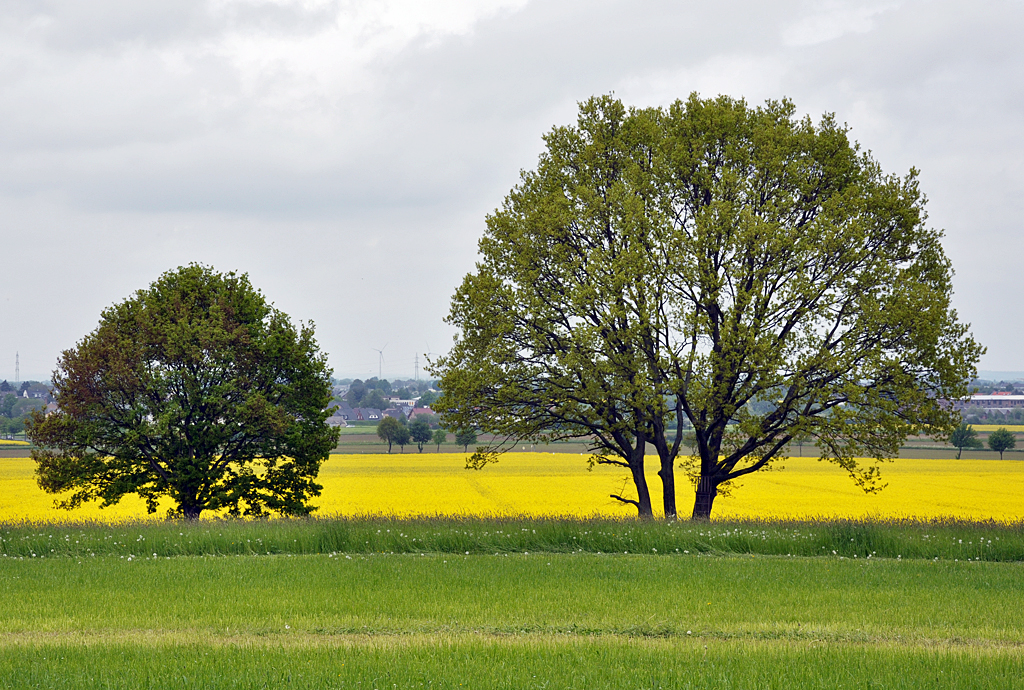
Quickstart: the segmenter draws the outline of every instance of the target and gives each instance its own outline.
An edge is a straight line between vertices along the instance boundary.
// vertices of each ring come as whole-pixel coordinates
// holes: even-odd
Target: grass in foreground
[[[704,641],[535,638],[504,640],[459,637],[439,639],[433,637],[392,643],[376,641],[372,644],[301,646],[235,644],[215,647],[189,643],[151,647],[117,644],[97,648],[62,644],[0,650],[0,687],[7,688],[272,688],[351,688],[389,690],[396,688],[597,689],[707,689],[764,690],[874,688],[999,689],[1019,687],[1024,667],[1018,654],[959,648],[866,647],[855,645],[794,645],[741,641]]]
[[[614,635],[645,637],[702,637],[887,644],[901,640],[922,643],[1024,644],[1024,587],[1021,564],[719,556],[662,557],[629,555],[551,554],[469,556],[370,555],[124,559],[118,557],[5,561],[0,576],[0,632],[21,640],[42,634],[115,636],[143,631],[179,639],[239,636],[247,638],[361,634]]]
[[[533,553],[488,555],[340,554],[336,555],[137,558],[111,556],[0,560],[0,687],[306,688],[527,687],[566,688],[845,688],[1009,688],[1024,674],[1024,587],[1021,564],[744,556],[678,556]]]

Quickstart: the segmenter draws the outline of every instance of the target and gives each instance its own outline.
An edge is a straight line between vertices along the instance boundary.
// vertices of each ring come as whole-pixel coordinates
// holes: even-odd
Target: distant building
[[[354,408],[354,412],[358,421],[379,421],[382,417],[382,411],[376,408]]]
[[[383,415],[386,416],[392,417],[401,421],[407,418],[404,410],[400,408],[391,407],[383,411]]]
[[[342,403],[337,406],[337,408],[332,415],[348,421],[353,421],[357,419],[354,409],[346,403]]]
[[[1024,395],[1015,395],[1007,393],[997,393],[989,395],[975,395],[966,400],[954,402],[954,409],[961,410],[968,408],[981,408],[987,411],[995,411],[1006,412],[1013,409],[1024,408]]]
[[[436,418],[436,414],[428,407],[416,407],[410,411],[409,416],[410,420],[416,417],[424,417],[428,423],[432,423]]]

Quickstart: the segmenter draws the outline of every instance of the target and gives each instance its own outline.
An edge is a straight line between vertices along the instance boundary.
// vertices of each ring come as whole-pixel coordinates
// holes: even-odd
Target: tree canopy
[[[956,459],[960,459],[964,448],[981,448],[983,444],[978,438],[977,431],[970,425],[962,422],[953,431],[950,436],[949,441],[958,450]]]
[[[440,449],[440,445],[447,442],[447,432],[443,429],[439,428],[434,430],[432,440],[437,446],[438,453]]]
[[[38,411],[28,420],[27,434],[39,448],[33,451],[39,485],[48,493],[72,493],[57,505],[69,509],[94,499],[109,507],[127,494],[139,494],[153,513],[162,496],[174,500],[172,514],[195,519],[204,510],[226,510],[230,515],[307,514],[314,509],[307,501],[322,489],[315,481],[321,464],[338,442],[338,431],[325,423],[331,395],[330,370],[314,339],[313,324],[294,327],[287,316],[270,305],[244,274],[221,274],[198,264],[164,273],[152,286],[103,311],[98,328],[61,355],[52,381],[58,410],[48,416]]]
[[[477,443],[478,438],[474,429],[463,429],[455,433],[455,441],[456,445],[463,446],[465,451],[468,452],[468,446]]]
[[[989,435],[988,442],[989,447],[1000,454],[1001,460],[1005,451],[1015,448],[1016,443],[1015,439],[1015,435],[1004,427],[1000,427]]]
[[[388,452],[391,453],[392,445],[400,440],[403,434],[406,434],[406,442],[408,442],[407,437],[407,430],[403,431],[404,425],[393,417],[385,415],[377,425],[377,434],[380,439],[388,444]]]
[[[676,516],[675,468],[681,459],[696,490],[693,518],[708,518],[720,488],[779,459],[793,438],[813,437],[824,458],[840,465],[867,492],[879,489],[879,462],[896,456],[907,433],[949,433],[959,418],[945,400],[963,398],[982,351],[950,306],[952,268],[941,246],[942,232],[928,228],[916,170],[902,176],[886,174],[831,116],[798,119],[791,101],[770,101],[757,108],[727,97],[705,100],[694,95],[665,109],[628,109],[609,95],[581,103],[576,126],[557,127],[545,136],[546,150],[487,221],[476,270],[465,277],[453,298],[448,322],[460,331],[453,349],[430,368],[445,394],[435,405],[448,429],[477,428],[500,439],[470,459],[469,466],[482,467],[521,440],[588,439],[597,462],[627,469],[636,493],[614,498],[635,506],[642,517],[654,514],[643,465],[649,443],[657,452],[665,516]],[[687,421],[696,441],[692,455],[680,456]]]
[[[418,450],[421,453],[424,445],[432,440],[433,434],[428,422],[422,416],[418,416],[409,423],[408,428],[410,435],[411,441],[417,444]]]

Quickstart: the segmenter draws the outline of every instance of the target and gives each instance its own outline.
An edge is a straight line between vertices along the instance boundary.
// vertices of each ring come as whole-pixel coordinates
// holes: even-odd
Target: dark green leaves
[[[285,514],[308,514],[307,499],[320,493],[315,480],[320,464],[336,444],[337,432],[324,423],[331,396],[330,373],[314,339],[312,325],[295,328],[285,315],[272,308],[244,275],[218,274],[205,266],[192,265],[169,272],[127,301],[104,310],[99,327],[61,357],[54,379],[57,414],[33,417],[28,433],[43,450],[34,452],[40,486],[53,493],[72,492],[65,507],[100,498],[106,506],[133,492],[146,499],[152,513],[160,496],[172,498],[180,515],[195,517],[202,511],[226,509],[230,514],[262,515],[270,511]]]

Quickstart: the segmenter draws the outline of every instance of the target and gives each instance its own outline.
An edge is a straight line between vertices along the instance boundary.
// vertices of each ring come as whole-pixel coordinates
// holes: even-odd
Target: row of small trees
[[[950,437],[950,443],[958,449],[957,458],[960,459],[963,449],[982,448],[983,445],[972,425],[962,423],[953,432]],[[1016,442],[1015,435],[1005,428],[1001,427],[988,436],[988,445],[990,449],[1000,454],[1000,459],[1003,459],[1003,452],[1015,448]]]
[[[399,445],[403,453],[405,445],[411,442],[416,444],[420,453],[425,445],[432,442],[440,449],[440,445],[447,442],[447,432],[443,429],[431,430],[427,421],[421,418],[416,418],[409,423],[386,415],[377,426],[377,436],[388,444],[388,450],[390,454],[394,445]],[[475,432],[471,430],[456,432],[455,439],[456,444],[462,446],[468,453],[468,447],[477,442],[477,437]]]

